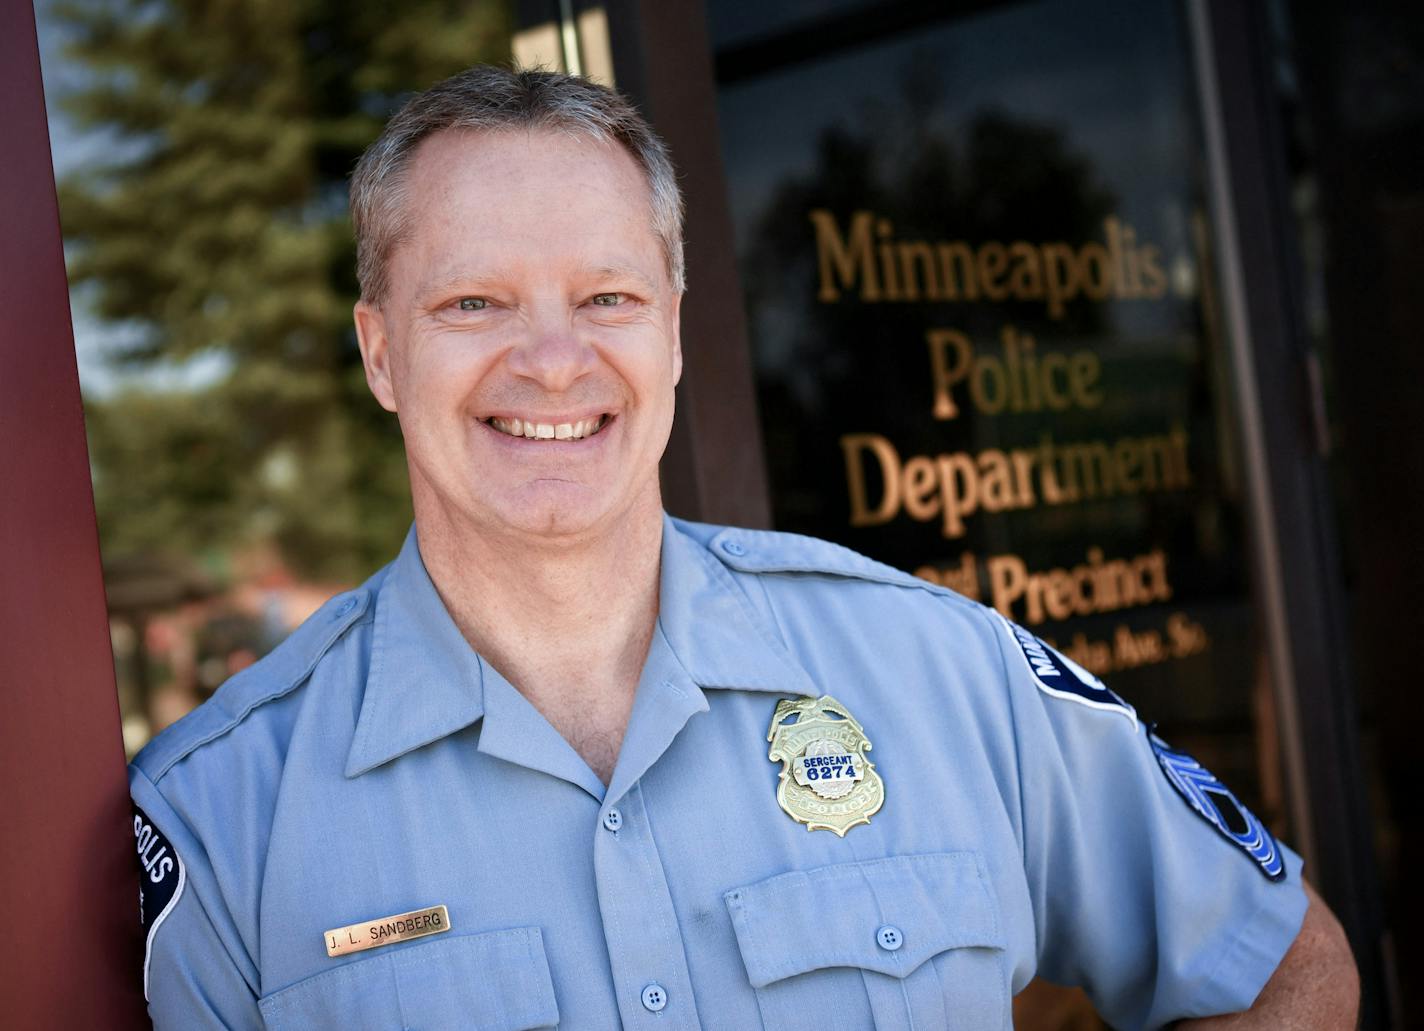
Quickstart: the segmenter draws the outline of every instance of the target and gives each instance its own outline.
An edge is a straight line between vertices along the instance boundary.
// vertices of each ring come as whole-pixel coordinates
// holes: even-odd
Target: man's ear
[[[369,388],[382,407],[391,412],[397,412],[397,407],[390,366],[390,339],[382,311],[362,299],[354,306],[353,315],[365,373]]]
[[[672,306],[672,349],[673,384],[675,385],[680,382],[683,366],[683,359],[680,341],[680,310],[683,294],[679,293],[675,295]]]

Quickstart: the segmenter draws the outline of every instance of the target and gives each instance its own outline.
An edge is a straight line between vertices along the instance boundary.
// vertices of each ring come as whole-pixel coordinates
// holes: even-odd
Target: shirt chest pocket
[[[1009,974],[996,898],[974,852],[954,852],[852,862],[784,874],[728,892],[724,895],[746,969],[768,1031],[837,1027],[989,1029],[1010,1027]]]
[[[269,1029],[339,1029],[343,1031],[433,1031],[439,1029],[476,1028],[506,1031],[557,1026],[559,1017],[540,929],[531,927],[449,937],[380,951],[308,978],[260,1000],[259,1009]]]

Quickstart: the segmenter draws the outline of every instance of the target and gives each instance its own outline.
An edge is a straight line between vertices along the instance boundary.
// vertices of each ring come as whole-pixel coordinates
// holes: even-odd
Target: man
[[[137,842],[145,869],[146,989],[158,1027],[461,1027],[996,1028],[1010,1023],[1010,996],[1036,974],[1084,986],[1108,1020],[1127,1028],[1247,1009],[1221,1026],[1351,1026],[1354,972],[1336,922],[1300,881],[1300,866],[1212,776],[1150,734],[1121,699],[1028,634],[966,600],[821,541],[670,521],[662,512],[657,474],[681,368],[678,316],[683,283],[680,199],[664,148],[618,96],[574,77],[476,68],[413,99],[360,162],[351,189],[363,297],[354,314],[373,395],[399,418],[406,440],[416,523],[398,559],[357,590],[333,599],[270,655],[149,746],[132,766]]]

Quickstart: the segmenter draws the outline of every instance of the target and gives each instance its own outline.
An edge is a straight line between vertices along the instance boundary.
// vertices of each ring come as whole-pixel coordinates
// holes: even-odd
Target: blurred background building
[[[357,291],[344,185],[357,156],[408,93],[480,60],[563,68],[625,89],[671,143],[689,201],[686,369],[663,484],[674,514],[825,536],[996,606],[1103,676],[1171,741],[1197,754],[1298,850],[1349,930],[1364,976],[1367,1028],[1424,1022],[1424,999],[1406,974],[1420,968],[1419,839],[1408,694],[1424,629],[1411,593],[1424,578],[1420,389],[1424,223],[1424,15],[1374,0],[967,0],[606,0],[296,0],[35,0],[126,749],[131,753],[273,645],[329,596],[393,558],[411,517],[398,426],[367,395],[349,313]],[[1081,997],[1036,985],[1017,1011],[1023,1027],[1099,1027]]]

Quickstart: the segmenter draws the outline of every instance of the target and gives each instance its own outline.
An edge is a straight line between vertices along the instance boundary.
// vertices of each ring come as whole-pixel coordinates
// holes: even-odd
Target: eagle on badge
[[[776,801],[787,814],[810,830],[827,829],[843,837],[851,827],[865,823],[882,807],[885,796],[884,782],[866,755],[872,746],[861,725],[841,703],[826,694],[817,699],[801,698],[778,701],[766,739],[770,742],[768,760],[782,763]]]

